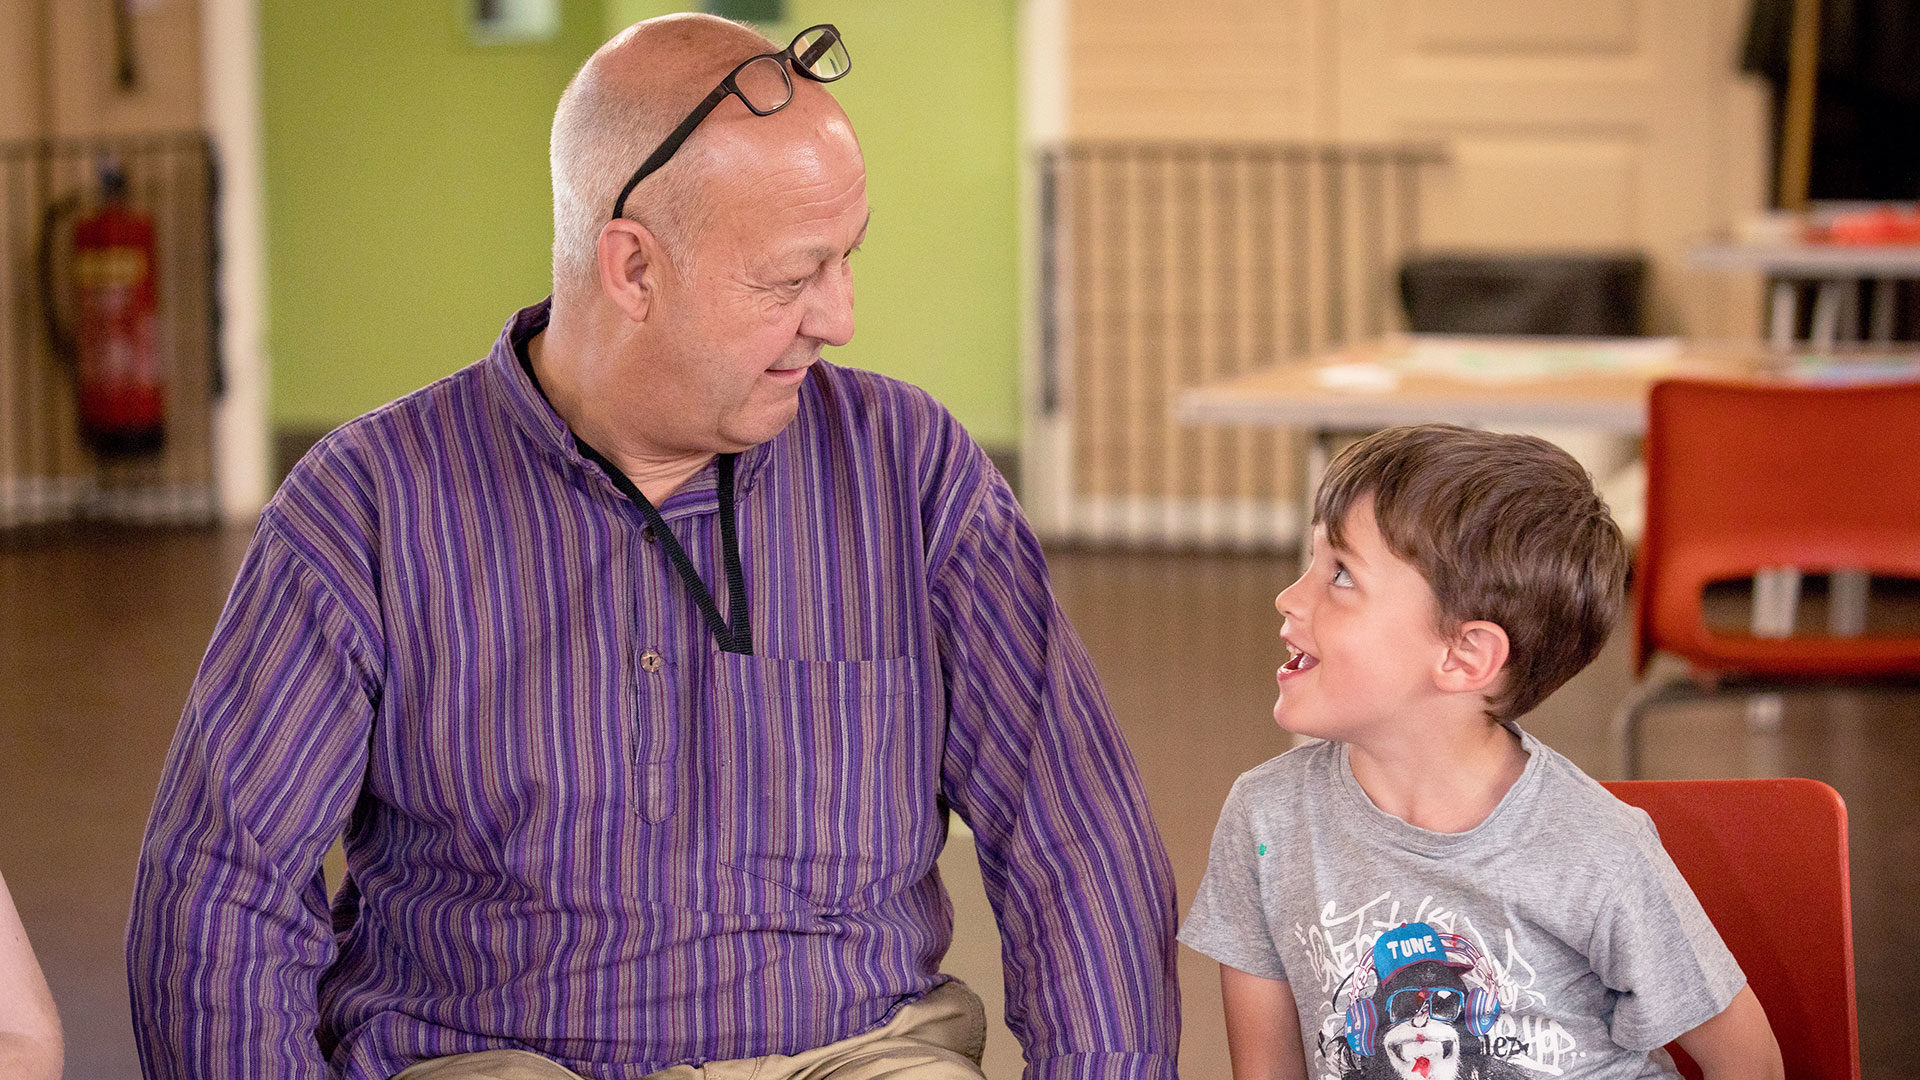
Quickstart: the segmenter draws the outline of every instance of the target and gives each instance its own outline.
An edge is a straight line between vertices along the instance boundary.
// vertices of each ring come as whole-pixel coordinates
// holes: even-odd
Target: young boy
[[[1284,730],[1317,739],[1242,775],[1230,792],[1212,846],[1209,866],[1179,940],[1220,961],[1230,1055],[1236,1080],[1310,1077],[1314,1080],[1659,1077],[1676,1075],[1662,1046],[1676,1038],[1713,1080],[1780,1078],[1781,1055],[1756,997],[1662,847],[1650,822],[1514,723],[1597,654],[1620,607],[1627,562],[1625,544],[1583,469],[1543,439],[1428,425],[1384,430],[1353,445],[1334,462],[1316,496],[1313,545],[1306,572],[1276,598],[1289,657],[1280,668],[1275,719]]]

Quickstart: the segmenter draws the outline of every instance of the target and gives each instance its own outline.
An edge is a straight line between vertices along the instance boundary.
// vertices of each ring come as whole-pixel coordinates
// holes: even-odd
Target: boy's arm
[[[1234,1080],[1306,1080],[1305,1056],[1295,1000],[1288,981],[1263,978],[1221,963],[1220,969],[1229,1054]]]
[[[1757,998],[1750,987],[1743,987],[1729,1005],[1717,1015],[1678,1037],[1676,1041],[1701,1067],[1704,1080],[1782,1080],[1784,1070],[1779,1046]]]

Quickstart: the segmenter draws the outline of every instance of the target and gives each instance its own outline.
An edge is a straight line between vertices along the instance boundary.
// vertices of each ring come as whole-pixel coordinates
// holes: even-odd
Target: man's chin
[[[798,406],[797,388],[791,388],[774,400],[757,394],[755,403],[735,417],[722,433],[723,439],[742,450],[762,444],[775,438],[791,424],[797,414]]]

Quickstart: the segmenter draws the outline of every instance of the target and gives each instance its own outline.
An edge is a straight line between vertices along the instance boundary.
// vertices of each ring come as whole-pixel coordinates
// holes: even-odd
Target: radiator
[[[215,521],[217,508],[212,427],[213,406],[221,388],[214,275],[217,246],[214,225],[216,179],[211,148],[203,134],[187,133],[98,139],[46,139],[0,142],[0,530],[80,519],[149,524],[189,524]],[[158,360],[165,385],[166,438],[161,449],[140,454],[98,455],[81,440],[72,367],[51,349],[42,259],[56,284],[68,275],[71,213],[62,219],[68,228],[47,229],[50,209],[75,207],[83,215],[98,204],[98,166],[111,157],[128,179],[127,201],[156,220]],[[52,302],[65,311],[62,294]]]
[[[1036,358],[1028,379],[1027,437],[1023,442],[1022,499],[1046,539],[1107,544],[1261,550],[1292,547],[1299,521],[1294,483],[1299,436],[1283,430],[1180,425],[1169,413],[1180,390],[1396,329],[1395,273],[1402,259],[1417,247],[1420,173],[1443,158],[1437,148],[1415,145],[1203,144],[1179,142],[1073,142],[1042,152],[1037,167]]]

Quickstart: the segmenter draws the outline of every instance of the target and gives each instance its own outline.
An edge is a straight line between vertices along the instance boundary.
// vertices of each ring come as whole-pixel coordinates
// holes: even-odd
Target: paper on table
[[[1325,365],[1314,370],[1316,379],[1325,389],[1365,392],[1386,393],[1397,389],[1401,378],[1396,371],[1381,364],[1369,362],[1348,362]]]
[[[1535,337],[1509,339],[1414,336],[1405,352],[1389,360],[1401,370],[1483,382],[1531,381],[1548,378],[1601,374],[1659,375],[1674,371],[1682,351],[1678,338],[1570,339]]]
[[[1841,356],[1807,354],[1794,357],[1786,373],[1793,381],[1819,385],[1857,385],[1920,380],[1920,355],[1908,353],[1888,353],[1884,354],[1852,354]]]

